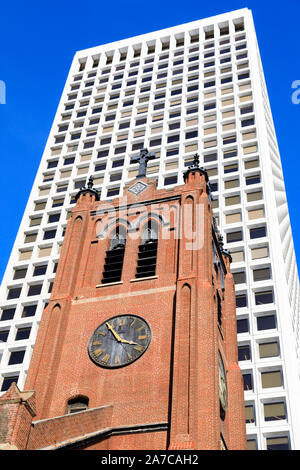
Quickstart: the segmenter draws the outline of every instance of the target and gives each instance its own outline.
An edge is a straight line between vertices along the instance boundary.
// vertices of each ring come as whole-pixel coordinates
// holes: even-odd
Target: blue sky
[[[191,0],[186,1],[156,0],[144,2],[134,0],[120,1],[50,1],[36,2],[28,1],[2,2],[1,13],[0,48],[1,52],[0,79],[6,83],[6,104],[0,104],[1,205],[0,250],[0,280],[3,275],[26,204],[72,60],[76,51],[137,35],[246,7],[253,11],[254,18],[282,161],[297,259],[300,260],[299,209],[299,186],[298,159],[300,155],[300,106],[292,103],[292,83],[300,78],[300,42],[299,31],[300,1],[272,2],[268,0],[226,1],[216,0],[212,2]]]

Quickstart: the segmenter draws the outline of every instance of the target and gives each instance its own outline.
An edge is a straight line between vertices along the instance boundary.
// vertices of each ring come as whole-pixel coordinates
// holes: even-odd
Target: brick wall
[[[94,432],[109,428],[111,421],[112,407],[108,406],[62,416],[51,419],[42,420],[33,422],[27,447],[28,450],[38,449],[50,446],[57,446],[63,442],[71,442],[76,438],[82,437]]]

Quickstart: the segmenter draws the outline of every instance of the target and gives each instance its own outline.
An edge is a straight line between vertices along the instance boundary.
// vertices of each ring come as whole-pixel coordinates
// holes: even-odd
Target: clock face
[[[228,402],[227,383],[226,378],[226,374],[222,358],[220,352],[219,355],[219,396],[222,409],[225,411],[227,410]]]
[[[145,352],[149,345],[151,340],[151,332],[150,327],[146,321],[142,318],[134,315],[117,315],[106,320],[95,330],[89,342],[88,349],[90,358],[99,366],[107,368],[118,368],[129,364],[135,361]]]

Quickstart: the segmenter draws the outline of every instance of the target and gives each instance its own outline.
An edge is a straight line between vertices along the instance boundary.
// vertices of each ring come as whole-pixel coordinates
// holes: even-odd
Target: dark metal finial
[[[199,168],[199,161],[200,161],[198,153],[197,152],[194,156],[194,162],[193,160],[194,167]]]
[[[198,153],[196,153],[193,158],[193,160],[189,166],[188,164],[188,168],[192,170],[194,169],[198,169],[199,167],[199,161],[200,161]]]
[[[223,251],[224,242],[223,241],[223,237],[219,232],[218,237],[218,241],[221,251]]]
[[[93,180],[94,182],[94,178],[91,176],[90,175],[87,185],[88,189],[92,189],[94,185]]]

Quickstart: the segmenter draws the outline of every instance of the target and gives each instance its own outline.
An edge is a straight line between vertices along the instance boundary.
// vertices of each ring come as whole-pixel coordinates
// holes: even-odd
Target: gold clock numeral
[[[116,356],[114,360],[114,364],[116,365],[120,365],[121,364],[119,356]]]
[[[96,348],[98,349],[94,350],[94,355],[98,356],[97,357],[101,355],[104,351],[102,348]]]
[[[106,332],[99,331],[98,330],[97,335],[106,336]]]
[[[145,326],[143,325],[141,326],[137,328],[136,327],[136,332],[138,332],[145,328]]]
[[[140,345],[136,345],[135,347],[134,345],[134,349],[140,352],[142,352],[144,348],[144,347]]]
[[[140,335],[138,338],[138,340],[143,340],[148,338],[148,336],[146,335]]]
[[[102,343],[102,341],[100,340],[96,340],[98,341],[94,341],[93,344],[92,342],[93,346],[101,345]]]
[[[134,359],[133,358],[131,354],[127,352],[128,359],[130,360]]]
[[[125,324],[125,319],[124,318],[120,318],[119,325],[117,326],[124,326]]]
[[[136,319],[137,318],[135,318],[130,325],[130,327],[133,327],[134,323],[135,325]]]
[[[110,356],[111,355],[107,354],[102,358],[101,362],[105,364],[108,364],[110,357]]]

